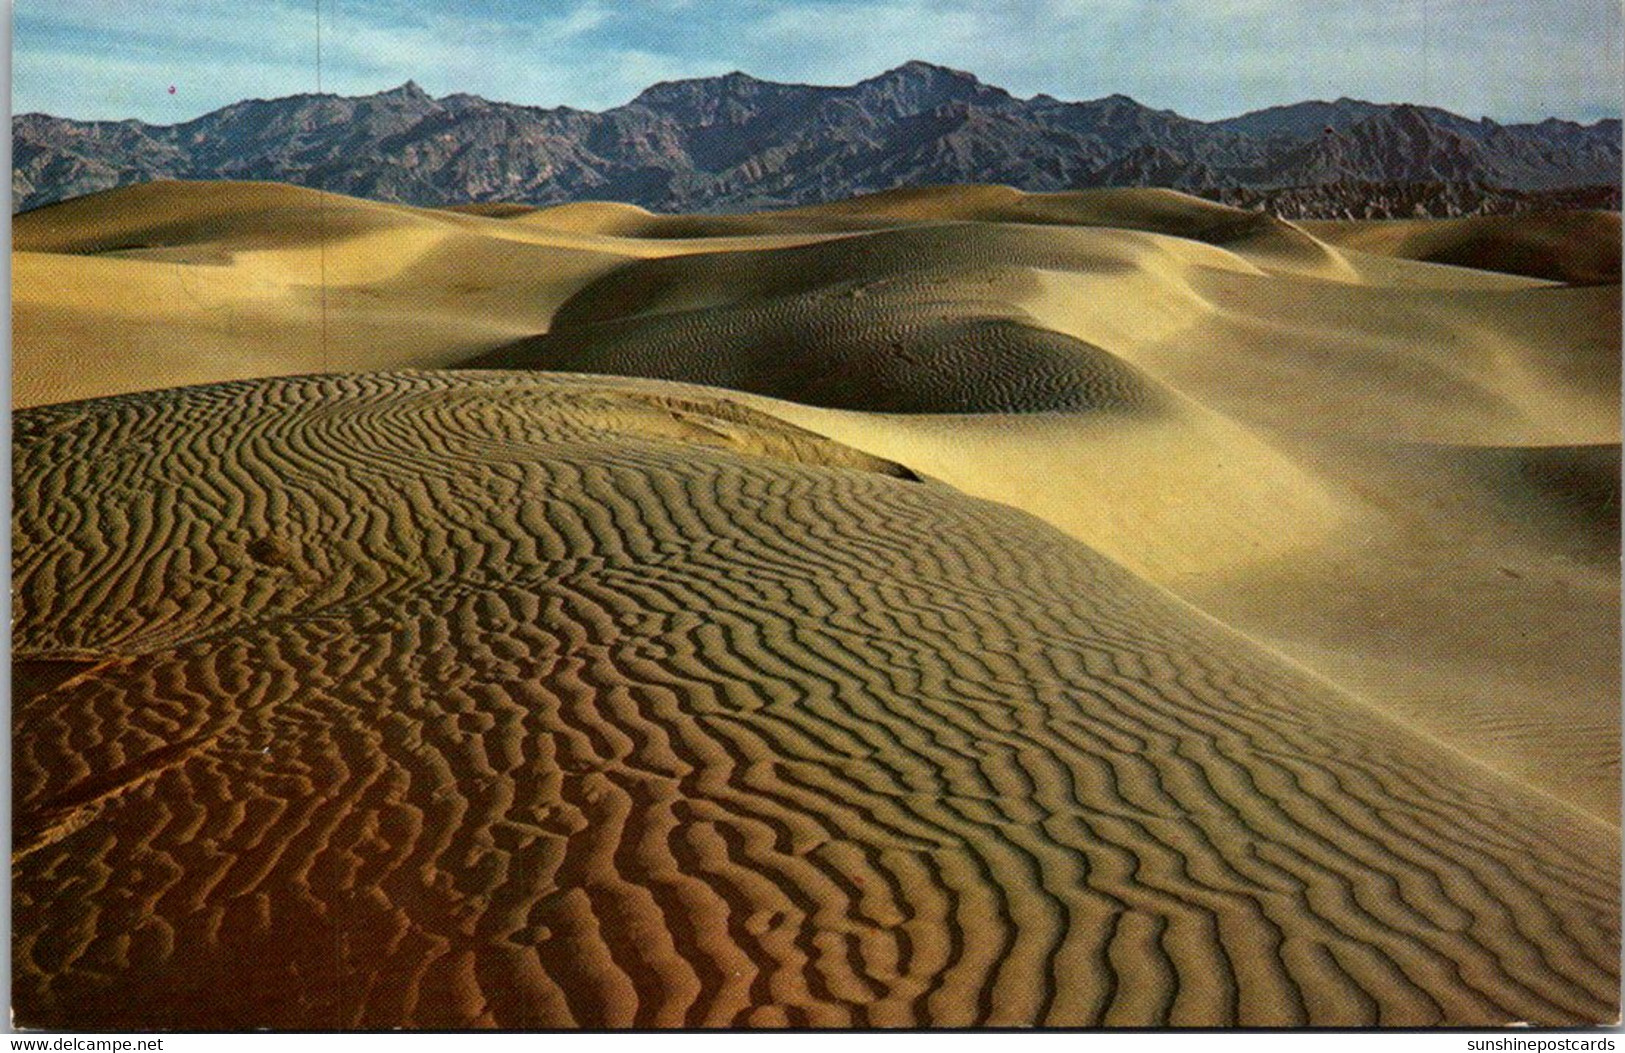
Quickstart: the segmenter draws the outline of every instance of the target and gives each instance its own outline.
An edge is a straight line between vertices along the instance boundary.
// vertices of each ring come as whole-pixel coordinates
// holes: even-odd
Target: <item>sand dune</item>
[[[14,309],[13,406],[26,406],[161,387],[272,375],[447,365],[545,329],[556,307],[594,277],[636,256],[729,247],[729,238],[667,243],[640,241],[480,215],[377,203],[276,184],[158,182],[80,198],[15,216],[13,237]]]
[[[1545,499],[1538,477],[1508,482],[1535,492],[1512,515],[1479,477],[1419,461],[1419,447],[1538,449],[1619,442],[1619,286],[1576,287],[1332,250],[1338,263],[1306,272],[1303,252],[1282,253],[1278,238],[1309,236],[1271,220],[1162,192],[1034,196],[988,188],[888,194],[821,211],[888,217],[911,225],[802,246],[634,261],[591,282],[558,310],[550,331],[473,360],[473,365],[615,373],[718,385],[865,415],[833,418],[791,409],[798,423],[919,468],[968,492],[1026,509],[1424,728],[1604,817],[1618,812],[1618,573],[1613,561],[1577,560],[1519,529],[1522,519],[1543,517],[1555,534],[1596,530]],[[995,421],[878,418],[873,413],[1002,413]],[[1019,419],[1039,411],[1068,411],[1065,423]],[[1266,226],[1271,236],[1214,234]]]
[[[1151,409],[1161,398],[1156,384],[1120,359],[1064,333],[1038,326],[1018,304],[1037,290],[1032,268],[1074,265],[1108,270],[1129,265],[1072,231],[973,230],[947,225],[847,238],[792,249],[661,259],[616,271],[585,289],[556,313],[551,334],[522,341],[470,363],[482,367],[530,367],[673,379],[726,387],[822,406],[885,412],[1018,412],[1048,409]]]
[[[1294,225],[1156,190],[1027,196],[1001,187],[926,188],[750,217],[661,216],[614,204],[417,210],[262,184],[162,184],[97,195],[16,218],[14,421],[14,997],[19,1023],[66,1027],[369,1027],[1570,1024],[1613,1021],[1619,996],[1619,288],[1598,235],[1617,216],[1450,225]]]
[[[43,1026],[333,1026],[1492,1023],[1600,1021],[1615,1012],[1617,831],[1469,761],[1272,657],[1047,526],[696,392],[523,376],[391,375],[267,381],[69,405],[20,417],[17,451],[18,658],[85,667],[18,700],[17,1001],[24,1020]]]
[[[1617,284],[1621,276],[1621,223],[1619,213],[1575,211],[1509,216],[1483,216],[1446,220],[1311,222],[1302,225],[1327,241],[1366,252],[1579,284]]]

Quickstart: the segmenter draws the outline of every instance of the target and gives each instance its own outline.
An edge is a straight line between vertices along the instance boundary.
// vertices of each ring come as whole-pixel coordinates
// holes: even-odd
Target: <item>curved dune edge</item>
[[[1339,221],[1308,222],[1301,225],[1321,239],[1346,248],[1400,258],[1524,276],[1571,284],[1614,284],[1621,280],[1621,221],[1618,212],[1571,211],[1501,216],[1477,216],[1443,220]]]
[[[15,651],[36,675],[16,702],[15,1004],[18,1022],[38,1026],[302,1027],[1383,1024],[1598,1023],[1618,1015],[1618,832],[1458,758],[1287,666],[1030,516],[968,497],[693,389],[662,400],[647,385],[581,378],[419,373],[256,381],[79,403],[18,414]]]

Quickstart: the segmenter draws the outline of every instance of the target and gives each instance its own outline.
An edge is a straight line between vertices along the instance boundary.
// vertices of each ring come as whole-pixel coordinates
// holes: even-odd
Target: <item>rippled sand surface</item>
[[[17,217],[13,548],[13,1002],[19,1024],[77,1028],[1588,1024],[1618,1016],[1618,264],[1608,286],[1605,219],[1427,230],[1308,229],[1158,191],[1032,196],[992,187],[904,192],[759,217],[663,217],[612,205],[432,212],[254,184],[166,184],[99,195]],[[1574,274],[1548,265],[1571,244]]]

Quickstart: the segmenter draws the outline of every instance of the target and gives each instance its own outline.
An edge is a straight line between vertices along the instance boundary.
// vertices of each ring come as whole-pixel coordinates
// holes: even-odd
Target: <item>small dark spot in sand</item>
[[[924,482],[925,478],[913,470],[904,465],[893,462],[890,462],[880,469],[879,473],[910,482]]]
[[[274,536],[265,536],[254,539],[247,544],[246,551],[249,556],[256,561],[267,566],[280,567],[288,565],[293,559],[294,551],[293,546],[285,540]]]

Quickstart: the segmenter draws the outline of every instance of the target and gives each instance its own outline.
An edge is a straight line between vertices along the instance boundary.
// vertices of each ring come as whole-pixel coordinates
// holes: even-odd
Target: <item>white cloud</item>
[[[726,5],[689,0],[576,0],[540,5],[511,0],[323,0],[323,85],[327,90],[354,93],[381,90],[410,78],[436,93],[467,91],[520,102],[600,108],[625,101],[653,80],[713,74],[737,68],[771,79],[844,84],[917,57],[962,68],[1017,93],[1086,98],[1117,92],[1206,119],[1300,98],[1344,95],[1427,102],[1508,119],[1617,111],[1625,88],[1619,61],[1620,10],[1616,0],[1173,0],[737,0]],[[181,100],[190,116],[237,98],[315,90],[315,20],[312,0],[227,4],[212,0],[18,0],[14,34],[14,104],[80,116],[174,119]],[[153,96],[149,84],[181,85],[176,98]]]

